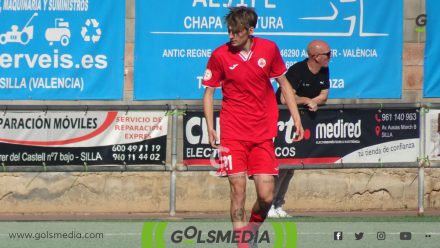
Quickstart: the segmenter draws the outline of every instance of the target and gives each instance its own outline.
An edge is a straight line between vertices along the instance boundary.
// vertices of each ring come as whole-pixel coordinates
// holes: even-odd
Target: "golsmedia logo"
[[[204,243],[212,244],[227,243],[231,244],[235,243],[251,243],[251,242],[259,244],[264,243],[270,244],[270,239],[268,231],[263,231],[261,235],[259,232],[254,233],[251,231],[235,231],[229,230],[225,231],[221,230],[210,230],[205,234],[203,230],[199,230],[194,226],[190,226],[183,230],[177,230],[172,233],[171,237],[171,241],[176,244],[184,243],[187,244],[206,244]]]
[[[266,222],[260,227],[259,231],[254,233],[250,231],[235,231],[231,230],[231,222],[218,222],[214,223],[202,222],[187,223],[181,222],[148,222],[144,224],[142,235],[142,248],[154,248],[201,247],[218,247],[218,245],[224,245],[234,247],[239,243],[253,243],[258,245],[258,247],[285,248],[283,247],[296,248],[297,234],[296,224],[292,222],[274,222],[270,223]]]

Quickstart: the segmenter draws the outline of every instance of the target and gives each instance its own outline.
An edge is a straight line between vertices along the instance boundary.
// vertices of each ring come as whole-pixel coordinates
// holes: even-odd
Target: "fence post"
[[[423,158],[420,163],[420,165],[418,169],[418,211],[417,215],[419,216],[423,216],[424,214],[424,163],[425,163]]]
[[[419,128],[420,134],[420,151],[418,165],[419,165],[418,170],[418,210],[417,215],[422,216],[424,215],[424,170],[426,163],[425,144],[426,136],[425,138],[426,132],[425,133],[426,117],[426,109],[423,105],[420,109],[420,130]]]
[[[171,108],[172,114],[173,112],[172,119],[172,140],[171,159],[171,163],[170,184],[170,210],[169,215],[171,216],[175,216],[176,212],[176,179],[177,151],[177,145],[178,123],[178,114],[176,113],[177,109],[176,105],[172,105]]]

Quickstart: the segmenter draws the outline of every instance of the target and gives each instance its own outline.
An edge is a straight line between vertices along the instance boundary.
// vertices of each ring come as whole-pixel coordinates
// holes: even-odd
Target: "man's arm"
[[[217,148],[219,147],[215,144],[218,139],[213,123],[214,113],[214,98],[215,88],[210,87],[206,87],[204,92],[203,101],[204,113],[207,124],[209,136],[209,140],[210,144],[213,148]]]
[[[308,109],[311,111],[315,112],[318,110],[318,106],[326,103],[328,96],[328,89],[323,89],[325,90],[321,90],[320,94],[312,99],[308,98],[308,102],[304,104],[308,107]]]
[[[327,104],[326,103],[328,98],[328,94],[329,90],[328,89],[325,89],[321,90],[320,94],[314,98],[311,99],[319,105]]]
[[[302,140],[304,133],[304,132],[301,121],[300,116],[295,98],[295,94],[294,91],[286,77],[283,74],[282,76],[276,79],[281,89],[281,94],[282,92],[281,98],[283,99],[284,98],[286,104],[289,110],[294,122],[294,126],[296,127],[296,141]]]
[[[325,104],[328,98],[328,89],[323,89],[325,90],[321,90],[320,94],[314,98],[311,98],[299,96],[295,94],[295,99],[298,105],[306,105],[309,110],[314,112],[317,111],[318,107],[318,105],[322,105]],[[283,96],[281,96],[281,103],[285,104],[286,102]],[[296,93],[295,90],[294,93]]]

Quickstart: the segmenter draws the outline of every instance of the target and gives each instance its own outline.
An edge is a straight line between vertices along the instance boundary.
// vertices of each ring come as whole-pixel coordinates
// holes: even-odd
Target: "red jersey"
[[[274,42],[261,38],[253,37],[253,42],[250,50],[246,57],[242,52],[236,52],[231,48],[229,42],[223,45],[214,50],[209,60],[203,81],[203,85],[210,87],[222,87],[223,100],[222,101],[222,108],[220,112],[220,127],[221,139],[228,139],[250,141],[260,141],[271,139],[277,135],[278,108],[273,88],[270,79],[280,77],[286,72],[286,68],[277,46]]]

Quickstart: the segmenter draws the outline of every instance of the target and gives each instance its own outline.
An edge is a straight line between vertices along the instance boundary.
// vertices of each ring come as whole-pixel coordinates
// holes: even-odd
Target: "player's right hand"
[[[219,145],[217,145],[217,141],[219,141],[217,135],[216,131],[214,129],[210,129],[212,130],[209,130],[209,139],[210,145],[214,148],[218,149],[219,147]]]

